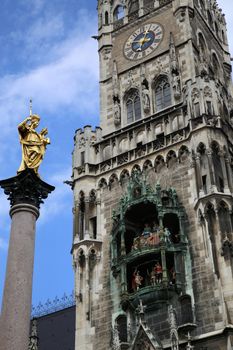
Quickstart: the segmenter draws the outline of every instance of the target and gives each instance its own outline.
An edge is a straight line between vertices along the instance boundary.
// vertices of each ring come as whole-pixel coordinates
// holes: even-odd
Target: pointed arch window
[[[105,13],[105,25],[109,25],[109,15],[107,11]]]
[[[127,123],[131,123],[140,119],[141,119],[141,103],[139,94],[138,90],[133,90],[128,96],[127,100],[126,100],[127,118]]]
[[[158,82],[155,87],[155,99],[156,107],[157,111],[161,110],[171,105],[172,102],[171,97],[171,90],[170,85],[167,78],[166,77],[162,77]]]
[[[113,18],[114,16],[114,21],[117,21],[123,19],[125,15],[124,8],[122,5],[120,5],[115,8]]]
[[[129,14],[131,14],[138,11],[139,9],[139,0],[132,0],[130,1],[129,2]]]

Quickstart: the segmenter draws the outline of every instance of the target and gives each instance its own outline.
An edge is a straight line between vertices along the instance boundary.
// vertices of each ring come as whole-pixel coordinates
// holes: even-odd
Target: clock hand
[[[143,45],[143,44],[149,40],[147,39],[146,41],[146,37],[149,31],[149,27],[146,31],[144,36],[141,42],[141,49]]]

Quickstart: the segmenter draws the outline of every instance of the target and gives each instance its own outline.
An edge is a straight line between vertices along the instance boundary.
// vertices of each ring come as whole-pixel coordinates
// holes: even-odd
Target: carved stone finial
[[[32,320],[31,333],[31,334],[29,338],[29,345],[28,350],[38,350],[38,341],[39,337],[38,339],[37,325],[37,321],[38,320],[34,319]]]
[[[179,340],[177,328],[177,325],[175,312],[172,305],[169,305],[168,310],[169,314],[170,330],[171,350],[179,350]]]

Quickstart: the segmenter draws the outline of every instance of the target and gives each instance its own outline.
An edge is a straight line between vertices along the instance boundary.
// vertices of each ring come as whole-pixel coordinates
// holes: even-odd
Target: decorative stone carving
[[[177,75],[179,70],[178,67],[178,62],[176,54],[175,46],[174,42],[174,38],[172,33],[170,33],[170,47],[169,51],[170,61],[170,65],[171,73]]]
[[[204,96],[207,97],[212,98],[213,95],[210,87],[208,86],[207,85],[204,89]]]
[[[111,57],[111,49],[107,48],[106,48],[103,53],[103,58],[105,61],[110,59]]]
[[[181,96],[181,92],[180,79],[179,75],[173,74],[172,77],[172,85],[174,93],[174,95],[175,99],[179,99]]]
[[[195,87],[192,91],[191,96],[193,102],[199,99],[200,95],[200,93],[198,89],[196,88]]]
[[[171,346],[171,350],[179,350],[179,340],[177,328],[177,325],[175,312],[172,305],[169,305],[168,311],[169,313],[170,331]]]
[[[121,348],[120,344],[119,333],[117,323],[115,323],[113,328],[112,331],[112,350],[120,350]]]
[[[119,99],[115,98],[114,101],[114,108],[113,106],[114,114],[114,122],[115,126],[119,126],[121,123],[121,110],[120,103]]]
[[[18,204],[29,204],[34,206],[39,209],[41,204],[43,203],[43,200],[47,198],[49,194],[56,188],[48,184],[43,181],[35,174],[34,170],[30,169],[26,169],[20,173],[16,176],[5,180],[0,181],[0,187],[4,188],[4,193],[7,195],[10,202],[11,207]]]
[[[114,59],[113,66],[113,72],[112,76],[113,88],[113,95],[117,98],[119,98],[119,82],[118,73],[117,64],[115,60]]]
[[[226,233],[225,236],[223,240],[222,241],[221,251],[221,255],[225,257],[233,257],[233,243],[229,238]]]
[[[142,97],[143,109],[146,115],[147,114],[150,112],[150,98],[149,91],[147,87],[148,86],[142,85]]]
[[[37,320],[35,319],[33,319],[32,322],[31,334],[29,340],[29,345],[28,350],[38,350],[38,342],[37,325]]]

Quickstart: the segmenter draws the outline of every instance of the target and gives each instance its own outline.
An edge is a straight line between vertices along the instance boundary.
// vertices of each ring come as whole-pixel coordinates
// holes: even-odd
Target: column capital
[[[36,207],[38,209],[40,208],[40,204],[42,204],[44,199],[46,199],[51,192],[54,191],[55,187],[48,184],[40,179],[35,173],[32,169],[26,169],[14,177],[0,181],[0,187],[4,189],[4,193],[7,195],[10,202],[11,208],[17,205],[23,205],[27,204],[27,205]]]

